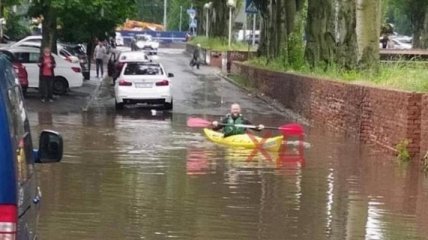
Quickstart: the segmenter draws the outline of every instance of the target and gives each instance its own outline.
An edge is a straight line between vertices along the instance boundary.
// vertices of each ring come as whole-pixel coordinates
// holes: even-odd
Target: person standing
[[[96,70],[97,78],[101,77],[99,76],[103,77],[103,61],[106,55],[106,49],[104,46],[102,41],[99,41],[97,46],[95,47],[94,54],[94,58],[96,62]],[[101,75],[98,74],[101,73]]]
[[[43,51],[43,55],[39,57],[38,65],[40,70],[39,77],[39,90],[42,102],[47,102],[45,101],[53,102],[53,82],[55,77],[54,72],[54,68],[56,67],[56,63],[54,58],[49,47],[45,47]]]
[[[192,67],[196,65],[197,69],[199,69],[200,64],[199,60],[200,54],[201,45],[198,43],[196,47],[193,52],[191,63],[190,65],[192,66]]]

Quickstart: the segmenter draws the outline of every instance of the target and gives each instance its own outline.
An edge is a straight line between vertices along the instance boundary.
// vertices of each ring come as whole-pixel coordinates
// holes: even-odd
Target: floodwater
[[[389,156],[373,153],[353,140],[322,129],[305,129],[305,141],[312,145],[301,154],[291,147],[285,155],[229,149],[207,141],[199,128],[186,127],[186,119],[191,115],[213,120],[226,112],[230,103],[240,101],[247,117],[257,123],[274,126],[296,120],[283,112],[270,108],[263,102],[212,75],[203,75],[204,67],[196,73],[189,70],[187,57],[178,54],[165,57],[161,52],[158,59],[176,76],[173,87],[174,109],[172,113],[136,108],[115,113],[112,99],[102,99],[96,111],[77,113],[52,114],[44,112],[29,112],[34,137],[42,129],[48,128],[60,131],[64,138],[64,157],[62,163],[37,166],[43,194],[39,227],[41,239],[93,240],[92,239],[191,239],[199,240],[276,239],[320,240],[325,239],[351,240],[358,239],[414,240],[428,239],[428,179],[416,167],[399,165]]]
[[[307,131],[306,141],[312,143],[302,156],[293,151],[294,156],[267,155],[259,153],[249,157],[253,152],[225,148],[209,142],[203,137],[201,129],[190,129],[185,126],[187,115],[162,112],[153,117],[150,111],[133,111],[117,115],[105,113],[56,115],[42,114],[29,114],[36,132],[44,128],[59,128],[64,136],[66,148],[63,163],[39,166],[39,178],[44,191],[40,223],[41,239],[266,239],[428,239],[428,180],[415,169],[402,167],[387,159],[371,156],[355,142],[318,130]]]

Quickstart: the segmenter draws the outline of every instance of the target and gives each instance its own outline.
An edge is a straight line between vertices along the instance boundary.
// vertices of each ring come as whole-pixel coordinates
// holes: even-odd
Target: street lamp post
[[[182,29],[182,8],[184,7],[180,6],[180,13],[179,26],[179,30],[181,33]]]
[[[230,49],[231,45],[231,41],[232,29],[232,8],[235,8],[236,7],[236,3],[235,0],[227,0],[227,5],[229,8],[229,28],[228,45]]]
[[[166,32],[167,28],[167,0],[164,0],[164,12],[163,21],[164,29]]]
[[[204,8],[206,11],[206,36],[208,39],[209,35],[209,10],[210,10],[212,6],[212,2],[209,2],[204,4]]]

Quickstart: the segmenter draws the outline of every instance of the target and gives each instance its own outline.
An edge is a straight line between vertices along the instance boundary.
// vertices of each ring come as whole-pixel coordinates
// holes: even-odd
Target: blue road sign
[[[191,17],[189,18],[194,19],[196,15],[196,10],[194,9],[187,9],[187,14]]]
[[[253,14],[257,14],[258,12],[258,10],[254,2],[254,0],[246,0],[245,11],[246,13]]]
[[[196,19],[192,19],[191,23],[189,25],[190,28],[197,28],[197,20]]]

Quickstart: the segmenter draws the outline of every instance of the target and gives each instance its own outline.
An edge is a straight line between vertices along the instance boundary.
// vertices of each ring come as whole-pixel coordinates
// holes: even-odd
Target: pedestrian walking
[[[39,68],[39,92],[41,97],[41,101],[43,102],[50,101],[48,102],[53,102],[53,84],[55,76],[54,73],[54,68],[56,67],[56,63],[54,58],[49,47],[45,47],[43,51],[43,55],[39,58],[38,64]]]
[[[190,67],[191,65],[192,67],[196,65],[197,69],[199,69],[200,64],[199,59],[200,55],[200,51],[201,45],[198,43],[195,49],[194,49],[192,58],[190,63]]]
[[[106,49],[102,41],[99,41],[97,46],[95,48],[94,53],[94,57],[96,64],[96,72],[97,78],[103,77],[103,62],[107,52],[106,53]],[[101,73],[101,75],[98,74]]]

